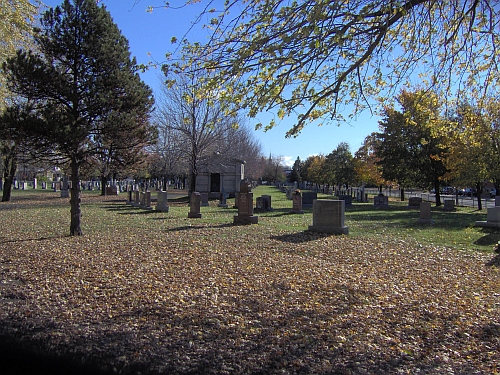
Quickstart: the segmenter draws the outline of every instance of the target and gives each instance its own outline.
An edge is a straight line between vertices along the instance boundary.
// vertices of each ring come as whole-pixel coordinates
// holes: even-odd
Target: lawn
[[[418,225],[419,211],[406,209],[405,202],[391,201],[389,209],[377,210],[369,203],[356,203],[346,210],[347,236],[328,235],[306,231],[312,220],[311,209],[300,215],[290,215],[291,202],[274,187],[255,188],[254,197],[271,194],[274,211],[254,213],[260,217],[258,225],[238,226],[232,225],[236,210],[219,208],[216,200],[201,209],[202,219],[189,219],[185,199],[171,200],[169,213],[142,210],[125,204],[125,195],[101,198],[96,193],[84,192],[82,203],[84,237],[69,237],[69,200],[59,198],[55,192],[14,191],[12,202],[0,203],[0,333],[4,342],[0,351],[0,368],[16,373],[50,370],[61,373],[185,374],[394,374],[399,373],[450,374],[500,374],[500,262],[492,247],[500,240],[500,230],[474,228],[475,220],[485,220],[486,213],[463,208],[449,214],[433,207],[433,225]]]

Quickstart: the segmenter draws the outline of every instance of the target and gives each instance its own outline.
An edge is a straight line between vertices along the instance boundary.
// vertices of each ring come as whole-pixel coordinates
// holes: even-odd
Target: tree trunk
[[[2,196],[2,202],[6,202],[10,201],[13,181],[16,173],[17,167],[17,146],[12,146],[14,147],[9,148],[8,152],[4,156],[4,182]]]
[[[400,190],[400,200],[403,201],[405,200],[405,194],[404,187],[401,187]]]
[[[107,176],[102,175],[101,178],[101,196],[106,196],[106,190],[107,180]]]
[[[436,207],[442,206],[441,205],[440,188],[440,184],[438,179],[434,184],[435,191],[436,203]]]
[[[478,210],[482,210],[482,203],[481,198],[482,190],[482,186],[480,182],[477,182],[476,185],[476,191],[478,202]],[[473,194],[471,191],[471,198],[473,201]]]
[[[74,236],[83,234],[81,227],[81,192],[79,182],[79,165],[74,159],[71,163],[71,179],[72,185],[70,191],[71,218],[70,227],[70,235]]]

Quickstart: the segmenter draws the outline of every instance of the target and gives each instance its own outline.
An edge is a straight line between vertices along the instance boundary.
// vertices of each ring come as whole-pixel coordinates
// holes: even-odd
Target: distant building
[[[205,166],[201,166],[197,176],[196,185],[196,191],[203,193],[209,193],[209,198],[219,198],[222,191],[223,191],[231,197],[234,197],[236,192],[239,192],[241,180],[244,180],[244,167],[245,161],[234,159],[226,159],[216,154]]]

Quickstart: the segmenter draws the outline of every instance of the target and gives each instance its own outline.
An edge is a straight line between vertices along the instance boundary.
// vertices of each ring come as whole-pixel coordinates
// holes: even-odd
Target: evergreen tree
[[[47,11],[41,20],[41,27],[35,35],[35,43],[39,53],[19,51],[15,58],[9,59],[4,68],[10,79],[11,90],[18,95],[36,100],[38,106],[37,110],[44,120],[43,125],[25,128],[29,135],[37,137],[39,147],[52,148],[55,153],[68,160],[71,174],[71,212],[70,235],[81,235],[81,213],[80,168],[102,151],[101,147],[109,134],[129,134],[130,129],[147,125],[149,111],[153,103],[151,91],[139,78],[135,60],[130,58],[128,42],[114,23],[109,13],[104,6],[99,7],[94,0],[65,0],[63,4]],[[112,116],[121,115],[120,121],[111,121]]]
[[[292,167],[292,170],[290,178],[290,182],[295,182],[299,183],[302,182],[301,171],[302,167],[302,163],[299,157],[298,156]]]

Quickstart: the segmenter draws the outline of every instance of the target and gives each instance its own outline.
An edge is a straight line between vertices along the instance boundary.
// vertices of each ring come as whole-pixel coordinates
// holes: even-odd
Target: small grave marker
[[[201,194],[198,192],[193,192],[191,195],[190,206],[190,210],[188,214],[188,218],[201,218],[202,216],[200,212],[201,204]]]
[[[314,200],[313,205],[313,224],[309,226],[309,230],[319,232],[335,234],[348,234],[348,227],[344,225],[345,219],[345,201],[341,200],[325,200]]]
[[[433,222],[431,218],[431,203],[429,202],[421,202],[420,205],[420,216],[419,223],[422,224],[432,224]]]

